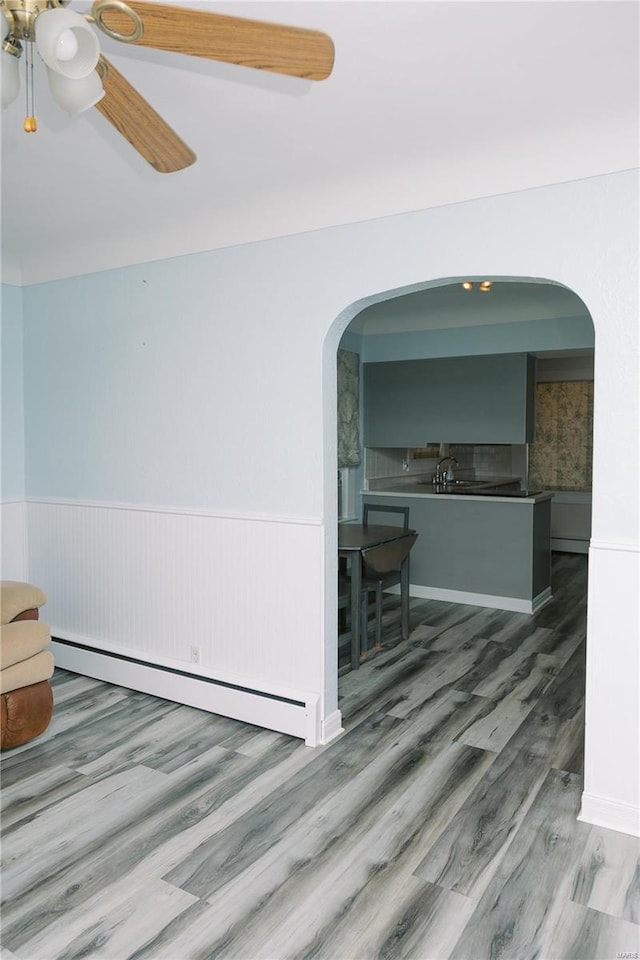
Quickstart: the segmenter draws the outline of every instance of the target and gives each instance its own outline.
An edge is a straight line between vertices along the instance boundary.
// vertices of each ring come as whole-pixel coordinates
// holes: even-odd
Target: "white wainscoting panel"
[[[46,612],[54,637],[88,640],[96,649],[119,650],[143,661],[182,663],[193,669],[192,647],[198,648],[199,665],[194,669],[208,676],[304,700],[322,692],[323,596],[323,528],[318,520],[221,515],[151,507],[32,499],[28,500],[29,576],[45,590],[49,599]]]
[[[0,506],[1,545],[0,564],[0,579],[24,581],[28,580],[27,548],[26,535],[26,505],[24,500],[4,500]]]
[[[637,541],[606,541],[592,539],[590,544],[587,625],[587,654],[584,791],[582,801],[581,820],[640,836],[640,703],[637,696],[640,671],[640,649],[638,643],[640,631],[640,546]]]

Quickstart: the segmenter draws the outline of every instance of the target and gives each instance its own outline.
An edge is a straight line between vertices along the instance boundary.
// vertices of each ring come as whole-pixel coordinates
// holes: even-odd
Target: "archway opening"
[[[553,554],[586,555],[590,536],[594,331],[592,319],[582,300],[566,287],[552,281],[521,277],[490,277],[490,288],[480,286],[485,277],[448,277],[406,289],[387,292],[353,306],[338,319],[343,324],[337,350],[350,361],[342,366],[352,376],[356,357],[358,410],[357,423],[358,457],[354,463],[353,381],[347,386],[347,426],[351,433],[337,461],[336,522],[353,524],[361,519],[363,497],[374,502],[396,494],[388,503],[407,503],[401,486],[412,487],[411,502],[415,509],[422,499],[414,483],[421,482],[433,500],[430,482],[439,461],[453,455],[460,480],[509,479],[523,491],[549,493],[549,544]],[[396,444],[387,430],[382,441],[366,420],[376,413],[366,395],[366,370],[396,364],[443,360],[449,372],[459,367],[462,380],[450,382],[456,404],[473,375],[473,358],[490,357],[504,358],[525,355],[533,360],[533,397],[536,413],[528,409],[531,431],[519,437],[498,432],[486,420],[487,434],[482,436],[482,415],[477,433],[455,437],[430,425],[418,443],[404,432]],[[450,565],[448,585],[429,583],[429,563],[423,557],[412,580],[412,603],[464,604],[486,612],[483,620],[504,621],[531,615],[553,597],[533,584],[532,606],[511,604],[510,587],[479,590],[460,589],[455,577],[472,583],[459,560],[445,556],[452,537],[442,538],[441,566]],[[336,677],[350,671],[349,654],[353,645],[348,626],[328,638],[327,659],[335,655]],[[389,645],[395,647],[399,638],[399,597],[391,595],[386,600]],[[504,486],[501,497],[492,498],[492,508],[503,502],[514,517],[515,495]],[[477,544],[469,551],[471,564],[483,562],[483,544]],[[465,492],[463,505],[467,516],[473,500]],[[586,591],[586,559],[582,560],[582,582]],[[516,551],[511,558],[515,566],[524,560]],[[340,621],[329,612],[327,624]],[[447,509],[451,510],[453,497],[448,493]],[[581,564],[564,564],[568,572]],[[441,510],[442,499],[431,508]],[[338,413],[339,431],[345,428]],[[463,535],[457,527],[454,540]],[[412,512],[420,521],[420,509]],[[350,459],[342,461],[345,449]]]

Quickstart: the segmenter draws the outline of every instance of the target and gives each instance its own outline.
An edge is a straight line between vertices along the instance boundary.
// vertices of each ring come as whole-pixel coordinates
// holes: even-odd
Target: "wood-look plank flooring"
[[[2,960],[68,960],[91,957],[112,960],[285,960],[289,958],[328,960],[485,960],[601,960],[637,956],[640,949],[640,840],[578,821],[583,766],[586,557],[556,553],[553,568],[554,601],[533,616],[438,602],[413,601],[410,640],[400,641],[398,599],[385,598],[385,644],[356,672],[342,672],[339,691],[346,733],[330,745],[313,750],[295,739],[59,670],[54,674],[55,715],[49,730],[39,738],[2,756]],[[348,658],[349,637],[341,637]]]

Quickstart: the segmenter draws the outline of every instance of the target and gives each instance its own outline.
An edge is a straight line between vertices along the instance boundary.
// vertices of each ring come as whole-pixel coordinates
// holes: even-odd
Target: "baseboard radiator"
[[[96,648],[76,639],[65,639],[52,628],[52,650],[57,667],[209,712],[302,738],[308,746],[315,746],[320,742],[319,697],[315,694],[304,694],[298,700],[265,690],[259,690],[206,675],[192,672],[176,667],[152,663],[124,654]]]

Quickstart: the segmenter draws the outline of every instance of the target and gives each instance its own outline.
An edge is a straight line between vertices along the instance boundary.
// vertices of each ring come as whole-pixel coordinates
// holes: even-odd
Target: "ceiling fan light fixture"
[[[88,76],[95,69],[100,53],[98,37],[82,16],[67,9],[59,8],[50,8],[39,14],[35,22],[36,45],[41,58],[50,69],[70,79],[81,79]]]
[[[19,71],[19,58],[21,50],[14,52],[13,47],[5,40],[0,53],[1,67],[1,96],[2,108],[6,107],[15,100],[18,94],[20,86]]]
[[[162,174],[182,170],[194,163],[197,156],[126,79],[101,54],[96,29],[118,41],[305,79],[322,81],[332,73],[336,53],[332,39],[322,31],[278,24],[185,7],[149,0],[94,0],[91,13],[79,14],[66,8],[72,0],[0,0],[0,15],[5,53],[19,57],[25,43],[27,115],[22,128],[27,132],[35,132],[33,65],[35,48],[48,69],[51,92],[58,104],[72,115],[94,106],[151,166]],[[15,65],[8,63],[2,65],[6,80],[3,91],[3,103],[9,103],[17,94]]]
[[[105,92],[100,78],[95,70],[86,77],[75,80],[68,78],[47,67],[50,89],[54,100],[61,108],[71,115],[76,115],[92,107],[104,97]]]

